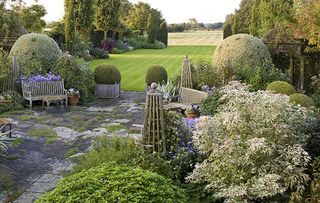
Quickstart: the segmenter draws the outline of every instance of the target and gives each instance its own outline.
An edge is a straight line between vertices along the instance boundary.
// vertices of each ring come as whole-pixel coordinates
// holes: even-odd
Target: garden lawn
[[[122,78],[121,83],[121,89],[129,91],[145,91],[146,86],[145,81],[145,77],[146,71],[150,66],[155,65],[160,65],[166,68],[168,73],[169,77],[181,72],[181,66],[183,58],[187,54],[192,62],[196,62],[201,60],[211,62],[212,60],[212,56],[215,50],[215,46],[170,46],[164,49],[141,49],[128,52],[121,54],[111,54],[109,59],[99,59],[90,61],[90,66],[93,71],[96,66],[103,64],[108,64],[116,66],[120,70]]]
[[[168,36],[168,42],[169,46],[178,45],[218,45],[223,39],[223,30],[207,31],[201,30],[203,31],[199,31],[179,32],[169,33]]]

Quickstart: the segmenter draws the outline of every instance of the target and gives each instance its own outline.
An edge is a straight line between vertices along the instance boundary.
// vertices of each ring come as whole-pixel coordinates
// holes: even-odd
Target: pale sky
[[[209,23],[220,22],[224,22],[226,15],[232,13],[234,10],[239,8],[240,0],[128,0],[133,3],[140,1],[148,3],[153,7],[161,11],[163,16],[168,23],[181,23],[186,22],[190,18],[196,18],[198,22]],[[61,19],[63,15],[64,11],[63,4],[64,0],[39,0],[40,4],[44,5],[47,11],[47,14],[44,19],[47,21],[53,21]],[[34,0],[24,0],[29,4]]]

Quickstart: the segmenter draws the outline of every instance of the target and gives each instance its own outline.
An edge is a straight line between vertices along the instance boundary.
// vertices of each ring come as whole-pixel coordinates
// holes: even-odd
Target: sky
[[[161,11],[163,16],[168,23],[181,23],[186,22],[190,18],[195,18],[198,22],[209,23],[220,22],[224,22],[225,16],[233,12],[234,10],[239,8],[240,0],[128,0],[133,3],[140,1],[148,3],[153,7]],[[63,4],[64,0],[39,0],[40,4],[44,5],[47,11],[47,15],[43,18],[49,22],[58,20],[62,18],[64,11]],[[33,3],[33,0],[25,0],[26,3],[29,4]]]

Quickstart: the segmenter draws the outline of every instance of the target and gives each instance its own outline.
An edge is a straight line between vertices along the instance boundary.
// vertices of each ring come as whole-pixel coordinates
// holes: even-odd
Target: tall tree
[[[93,17],[94,13],[94,1],[92,0],[76,0],[74,1],[75,13],[74,15],[75,19],[75,25],[76,29],[82,36],[87,37],[89,36],[89,32],[92,28]]]
[[[65,23],[65,36],[66,46],[66,50],[72,52],[73,48],[73,45],[75,38],[75,0],[65,0],[65,15],[64,19]]]
[[[152,12],[149,14],[147,26],[148,38],[148,43],[153,43],[151,44],[155,43],[156,31],[157,33],[156,26],[156,22],[157,24],[155,17],[153,13]]]
[[[296,2],[297,3],[296,7],[297,11],[296,16],[298,23],[298,28],[296,28],[296,36],[301,38],[302,37],[307,39],[310,45],[315,46],[319,49],[320,47],[320,0],[301,0]]]
[[[97,30],[100,30],[105,32],[105,39],[106,37],[106,32],[115,30],[119,24],[120,7],[121,3],[120,0],[97,0],[96,9],[95,22],[94,20],[95,24]]]
[[[129,26],[131,28],[135,30],[140,30],[143,34],[147,29],[147,25],[148,19],[151,9],[150,5],[146,3],[140,2],[136,4],[135,4],[131,10],[130,9],[128,20],[127,18],[127,23]]]
[[[160,25],[159,32],[157,39],[158,40],[162,42],[167,46],[168,44],[168,31],[167,24],[164,20]]]
[[[191,30],[192,29],[196,29],[198,26],[198,21],[194,18],[189,18],[187,21],[187,28]]]
[[[19,16],[20,20],[21,23],[26,30],[30,32],[41,32],[44,27],[46,26],[46,22],[42,19],[46,14],[46,10],[43,5],[36,4],[34,5],[29,6],[31,7],[23,6],[17,12]]]
[[[127,22],[128,18],[129,18],[130,10],[131,10],[133,6],[132,3],[131,3],[127,0],[121,0],[120,11],[119,10],[120,14],[120,20],[122,23]]]

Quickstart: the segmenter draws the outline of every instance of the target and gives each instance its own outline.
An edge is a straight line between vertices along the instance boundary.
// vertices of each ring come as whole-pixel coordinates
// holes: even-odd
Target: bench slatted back
[[[24,91],[31,92],[32,96],[52,95],[64,95],[64,84],[63,79],[62,81],[58,81],[42,82],[27,82],[29,83],[22,82],[22,90]]]
[[[181,88],[180,97],[180,101],[181,103],[190,104],[197,104],[202,103],[200,102],[208,96],[209,95],[205,92],[204,92],[188,88],[183,87]]]

